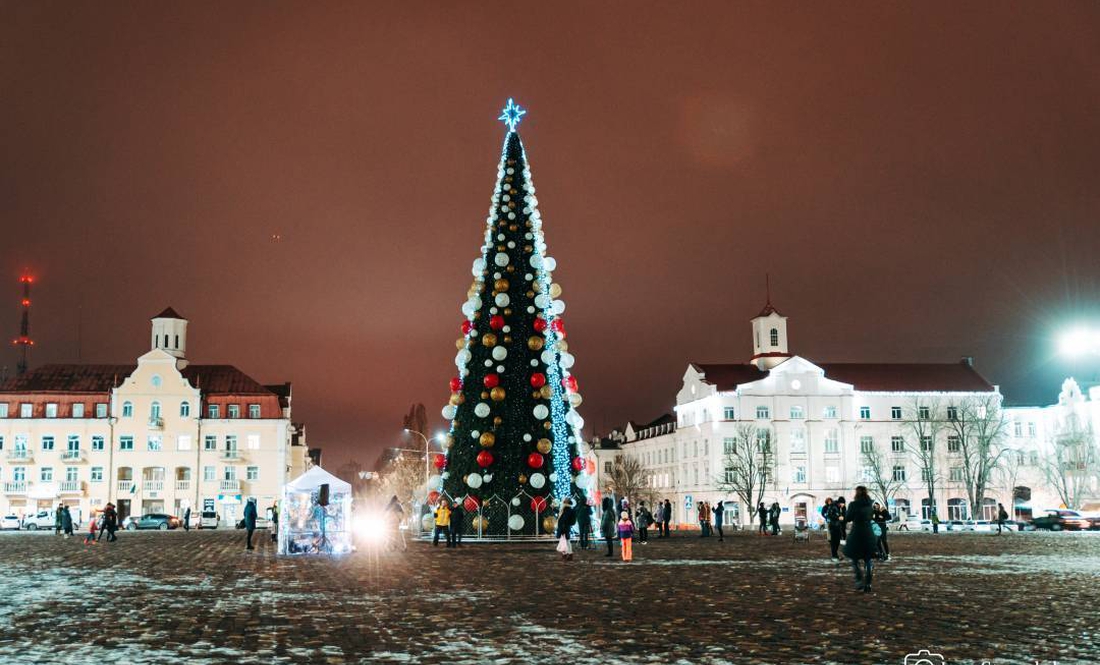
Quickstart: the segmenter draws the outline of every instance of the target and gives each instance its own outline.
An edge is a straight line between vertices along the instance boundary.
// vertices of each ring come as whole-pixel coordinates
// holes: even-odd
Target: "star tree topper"
[[[514,132],[522,117],[528,112],[518,105],[514,103],[513,99],[509,98],[506,105],[498,119],[507,125],[510,132]]]

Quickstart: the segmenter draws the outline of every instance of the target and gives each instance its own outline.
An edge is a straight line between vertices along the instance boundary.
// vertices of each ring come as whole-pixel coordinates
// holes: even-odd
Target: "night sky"
[[[1054,338],[1068,324],[1100,320],[1100,3],[846,4],[846,8],[727,3],[575,3],[575,11],[528,9],[533,3],[393,3],[385,13],[370,3],[90,3],[0,2],[0,330],[18,334],[20,270],[36,273],[32,362],[131,362],[149,346],[148,318],[170,304],[190,320],[189,357],[196,363],[231,363],[263,382],[294,381],[296,414],[332,466],[353,457],[369,464],[382,446],[399,443],[402,414],[421,401],[440,428],[472,260],[478,255],[504,129],[495,119],[508,96],[530,110],[521,126],[564,299],[588,432],[654,418],[670,407],[688,361],[746,362],[751,354],[749,319],[764,305],[765,273],[771,273],[772,301],[789,319],[792,351],[818,361],[952,362],[967,354],[1012,403],[1052,403],[1064,375],[1100,376],[1100,357],[1071,364],[1055,355]]]

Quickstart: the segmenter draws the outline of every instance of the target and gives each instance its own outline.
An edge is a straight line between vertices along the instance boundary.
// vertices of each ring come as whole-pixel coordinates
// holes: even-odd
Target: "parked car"
[[[25,516],[22,523],[22,528],[27,530],[50,529],[54,529],[56,524],[54,511],[40,511],[35,514]]]
[[[256,522],[256,529],[267,529],[271,527],[271,521],[268,517],[258,516]],[[245,525],[244,524],[244,520],[242,517],[236,524],[236,529],[243,529]]]
[[[899,522],[896,528],[899,531],[918,531],[931,532],[932,528],[930,520],[921,518],[917,516],[909,516],[906,520]]]
[[[1046,514],[1032,519],[1031,524],[1036,530],[1043,529],[1054,531],[1069,530],[1088,530],[1093,526],[1088,518],[1082,516],[1076,511],[1064,509],[1047,510]]]
[[[198,527],[201,529],[217,529],[220,519],[220,515],[214,511],[203,511],[201,514]]]
[[[963,520],[949,520],[943,523],[946,531],[959,532],[968,530]]]
[[[165,514],[146,514],[139,518],[131,517],[126,520],[125,524],[125,528],[129,530],[148,529],[154,529],[165,530],[177,528],[181,526],[181,520],[177,517]]]
[[[7,515],[0,518],[0,530],[16,530],[20,529],[21,525],[19,517],[16,515]]]

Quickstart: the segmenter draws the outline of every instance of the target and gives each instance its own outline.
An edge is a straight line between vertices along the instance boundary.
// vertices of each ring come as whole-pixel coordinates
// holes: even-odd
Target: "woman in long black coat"
[[[855,497],[847,508],[845,521],[850,525],[843,553],[851,559],[856,582],[856,589],[870,592],[873,573],[873,562],[877,549],[877,539],[871,527],[873,516],[873,505],[865,486],[858,486],[855,491]],[[860,560],[864,565],[864,571],[860,567]]]
[[[614,540],[617,533],[617,519],[613,500],[609,497],[604,497],[601,505],[602,509],[601,524],[601,534],[605,540],[607,545],[608,551],[605,556],[609,557],[613,556],[614,544]]]

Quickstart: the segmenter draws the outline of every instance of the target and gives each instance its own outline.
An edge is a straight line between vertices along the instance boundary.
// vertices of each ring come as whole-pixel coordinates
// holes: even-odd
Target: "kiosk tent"
[[[334,476],[320,467],[314,467],[283,487],[278,526],[279,553],[286,555],[315,554],[336,554],[348,552],[352,549],[351,517],[352,489],[350,484]],[[323,489],[327,485],[327,503]]]

